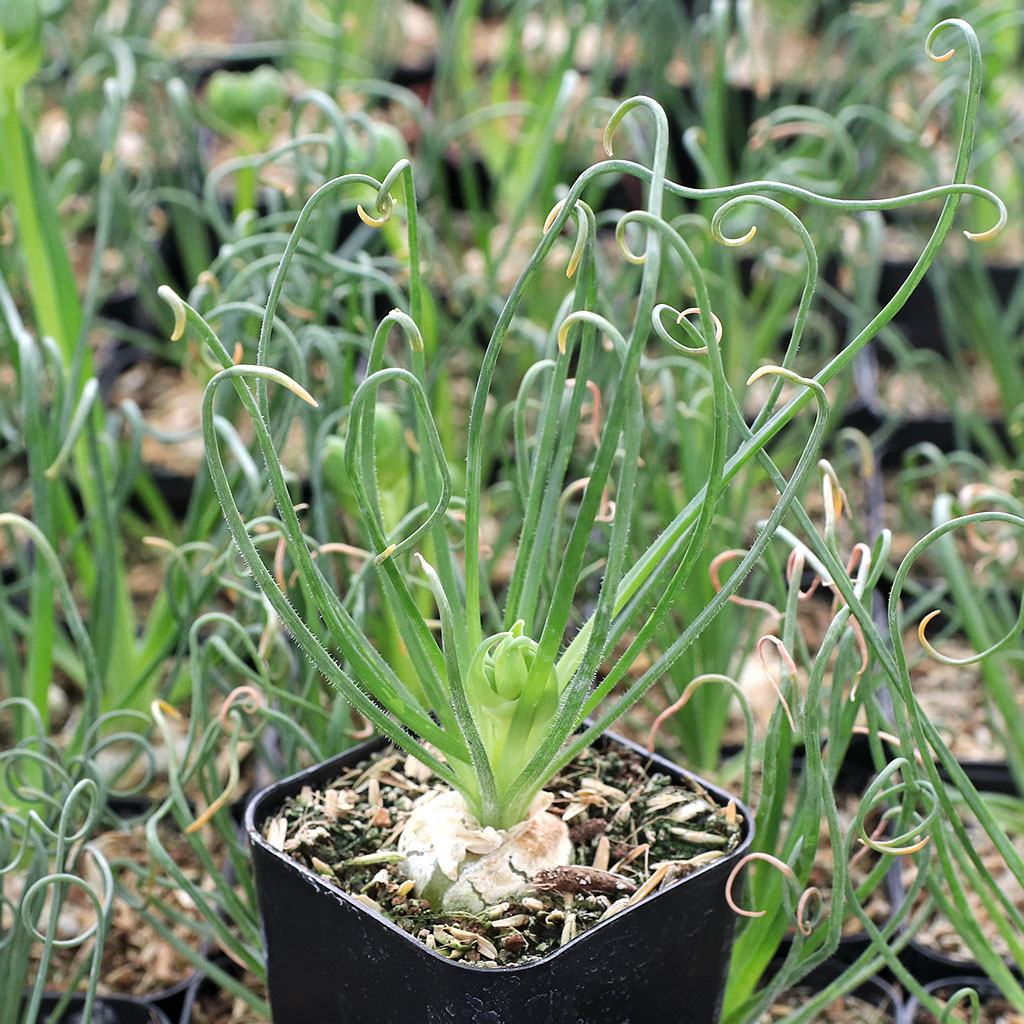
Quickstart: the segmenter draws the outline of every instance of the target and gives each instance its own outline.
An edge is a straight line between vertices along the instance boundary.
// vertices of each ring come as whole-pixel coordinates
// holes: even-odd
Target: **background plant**
[[[15,739],[0,754],[0,903],[4,916],[4,934],[0,949],[0,970],[5,992],[15,994],[0,1006],[3,1021],[36,1021],[41,995],[48,985],[52,960],[60,949],[91,944],[92,956],[83,959],[76,975],[68,980],[67,998],[83,983],[86,997],[85,1012],[91,1012],[100,976],[99,965],[114,896],[113,874],[101,850],[93,842],[103,825],[112,822],[109,795],[133,795],[153,782],[155,760],[138,723],[122,712],[104,716],[100,713],[101,679],[95,654],[58,559],[41,530],[23,517],[3,512],[0,527],[28,535],[47,565],[86,674],[82,711],[62,750],[53,740],[35,705],[28,698],[14,697],[0,702],[5,727],[12,731]],[[81,889],[94,911],[94,921],[72,936],[60,937],[57,925],[70,887]],[[24,1005],[19,997],[27,989]]]
[[[7,144],[0,185],[10,200],[24,273],[10,276],[22,289],[0,285],[0,320],[8,361],[16,372],[3,409],[7,441],[4,456],[13,465],[23,457],[28,471],[9,496],[9,510],[31,502],[34,520],[88,598],[93,610],[88,627],[104,684],[104,707],[143,706],[161,681],[160,672],[181,634],[173,598],[157,602],[138,636],[128,577],[128,503],[138,493],[161,528],[172,520],[142,465],[139,451],[145,431],[138,410],[130,405],[107,417],[88,336],[101,296],[101,268],[123,179],[113,154],[132,75],[106,78],[97,135],[106,168],[96,197],[94,250],[82,298],[78,294],[53,188],[34,154],[26,122],[25,88],[41,62],[42,17],[35,4],[22,5],[28,19],[20,37],[7,37],[2,117]],[[9,602],[26,586],[27,611],[9,603],[4,658],[7,692],[30,698],[45,724],[48,720],[47,694],[56,663],[81,685],[84,673],[57,619],[53,583],[45,564],[31,565],[32,553],[14,544],[18,580]],[[23,667],[18,663],[16,639],[31,635]],[[18,299],[27,303],[33,315],[27,329],[18,308]]]

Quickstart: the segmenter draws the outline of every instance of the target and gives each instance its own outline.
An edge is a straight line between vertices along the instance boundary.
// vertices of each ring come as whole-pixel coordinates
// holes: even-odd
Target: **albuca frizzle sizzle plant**
[[[971,27],[953,18],[933,28],[926,45],[933,61],[935,37],[955,27],[966,37],[971,61],[966,109],[952,182],[884,201],[837,199],[775,180],[710,189],[687,188],[665,179],[669,124],[659,105],[644,96],[624,101],[612,115],[604,137],[609,159],[584,171],[549,216],[544,231],[497,319],[479,369],[467,428],[465,493],[454,496],[448,457],[431,412],[428,368],[419,326],[424,306],[416,200],[411,163],[401,159],[382,181],[354,172],[327,182],[309,198],[280,257],[264,312],[254,360],[237,363],[204,317],[165,287],[161,292],[176,314],[175,338],[191,324],[222,367],[209,382],[202,406],[209,469],[228,525],[258,584],[297,644],[335,688],[370,722],[461,794],[478,823],[505,829],[522,819],[545,782],[645,692],[719,611],[763,553],[815,464],[829,414],[824,388],[903,305],[948,233],[962,196],[984,197],[998,209],[998,224],[971,240],[990,238],[1007,219],[1003,203],[988,190],[965,183],[980,89],[980,50]],[[349,412],[344,461],[370,540],[382,600],[394,617],[416,679],[406,683],[373,646],[319,566],[316,540],[305,535],[269,427],[268,384],[282,385],[313,405],[316,399],[300,384],[265,361],[291,264],[313,222],[342,193],[368,186],[376,192],[376,217],[358,209],[365,223],[381,226],[395,214],[398,186],[404,199],[409,265],[408,309],[391,311],[376,329]],[[739,238],[726,235],[722,224],[740,208],[783,221],[804,246],[806,281],[782,360],[751,375],[772,379],[768,397],[749,427],[723,370],[720,342],[728,344],[729,324],[716,325],[708,284],[686,239],[662,214],[666,197],[722,202],[710,223],[717,243],[737,247],[753,238],[757,223]],[[933,233],[909,276],[890,302],[811,380],[790,369],[810,309],[818,272],[814,244],[798,218],[783,202],[819,205],[849,216],[937,199],[944,200]],[[706,360],[713,388],[713,436],[703,458],[704,485],[633,564],[627,564],[644,413],[638,374],[650,345]],[[570,217],[578,231],[566,274],[576,282],[547,334],[546,352],[524,377],[512,415],[515,451],[512,481],[519,502],[518,542],[501,609],[492,590],[482,540],[491,418],[488,399],[502,344],[541,267]],[[777,505],[721,590],[642,673],[626,677],[697,565],[723,489],[756,459],[780,489]],[[215,399],[229,381],[254,424],[280,519],[275,521],[298,578],[297,601],[312,612],[301,616],[266,563],[232,494],[215,427]],[[624,332],[598,311],[608,309],[598,287],[595,215],[583,199],[587,186],[604,175],[636,177],[646,188],[646,206],[620,217],[617,234],[625,259],[641,266],[630,323]],[[414,506],[393,529],[386,529],[379,495],[376,409],[383,389],[404,395],[419,454]],[[570,494],[582,492],[566,540],[561,528],[579,455],[576,430],[592,383],[600,387],[604,413],[592,455]],[[789,479],[782,477],[766,446],[810,402],[815,406],[813,426]],[[610,156],[616,126],[632,111],[654,119],[651,164]],[[566,645],[574,600],[598,558],[603,572],[589,618]],[[397,327],[409,341],[409,368],[386,364],[386,339]],[[664,290],[694,294],[683,313],[659,299]],[[626,245],[633,232],[644,241],[639,253]],[[432,598],[431,615],[423,613],[424,583]],[[789,384],[793,395],[777,408],[782,391]],[[670,316],[686,342],[669,332]]]

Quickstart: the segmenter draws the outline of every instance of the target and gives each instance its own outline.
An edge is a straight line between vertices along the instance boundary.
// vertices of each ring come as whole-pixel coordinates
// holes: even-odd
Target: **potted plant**
[[[612,115],[604,141],[631,109],[643,108],[654,118],[655,142],[651,165],[611,159],[583,173],[549,217],[545,231],[497,320],[478,375],[466,437],[465,492],[453,500],[449,461],[428,406],[429,378],[417,323],[423,304],[412,166],[404,159],[381,181],[357,173],[330,180],[303,207],[274,274],[254,364],[238,363],[200,314],[167,288],[161,292],[176,314],[176,337],[190,325],[223,368],[211,379],[202,404],[210,474],[234,539],[257,583],[298,647],[383,735],[449,788],[432,791],[403,817],[405,844],[376,855],[378,864],[396,861],[410,874],[397,888],[435,906],[476,917],[515,907],[565,865],[565,823],[546,812],[542,788],[638,699],[734,593],[761,555],[812,469],[827,423],[825,383],[840,372],[912,291],[950,227],[958,196],[987,191],[963,184],[975,111],[969,106],[953,184],[877,203],[835,200],[775,181],[700,191],[666,182],[667,122],[661,109],[643,96],[626,101]],[[706,830],[724,824],[714,855],[675,861],[686,873],[652,898],[629,903],[574,939],[570,930],[555,953],[502,970],[453,962],[389,922],[360,894],[339,889],[333,864],[311,859],[305,868],[281,849],[287,844],[286,797],[298,817],[333,801],[331,783],[371,753],[367,748],[345,755],[264,791],[247,810],[268,958],[271,1003],[278,1020],[716,1019],[731,928],[723,884],[751,841],[750,814],[734,799],[652,756],[651,765],[682,786],[698,787],[692,800],[702,804]],[[286,482],[268,423],[269,383],[314,404],[309,391],[265,360],[291,261],[312,221],[337,193],[366,185],[377,190],[376,217],[359,210],[367,224],[382,223],[396,212],[391,190],[402,183],[408,236],[409,312],[395,310],[374,336],[348,415],[346,466],[368,532],[368,571],[376,573],[381,600],[394,616],[417,679],[407,682],[394,673],[329,588]],[[727,460],[728,424],[740,408],[723,371],[719,340],[706,280],[683,236],[664,219],[665,196],[726,200],[711,222],[718,242],[737,244],[721,223],[742,203],[780,215],[800,234],[799,219],[765,191],[851,211],[946,196],[935,233],[906,283],[881,313],[814,379],[762,366],[750,378],[777,377],[751,431],[740,418],[742,442]],[[636,380],[641,359],[653,331],[691,357],[707,356],[715,408],[704,486],[632,565],[625,564],[638,474],[644,403]],[[548,329],[538,365],[524,379],[514,409],[515,544],[484,531],[491,492],[484,481],[494,460],[488,396],[504,336],[529,309],[530,283],[571,216],[578,232],[567,275],[577,278]],[[723,490],[737,472],[761,458],[782,495],[764,527],[721,589],[641,676],[612,693],[662,621],[697,563]],[[625,246],[622,278],[635,282],[635,292],[600,304],[596,221],[581,197],[588,183],[603,174],[632,175],[649,185],[645,208],[620,221],[620,241],[637,229],[645,237],[642,254]],[[217,437],[215,403],[221,386],[231,381],[264,456],[277,515],[245,522],[229,484]],[[418,505],[391,531],[383,524],[377,470],[388,457],[378,446],[375,409],[391,391],[419,451]],[[787,481],[764,452],[765,446],[811,400],[817,404],[815,423]],[[658,302],[666,244],[685,271],[697,303],[681,312]],[[502,612],[489,580],[497,556],[491,537],[516,550]],[[592,448],[581,453],[577,434],[591,384],[601,393],[601,417]],[[388,327],[399,326],[409,342],[411,370],[386,364]],[[574,600],[600,559],[593,609],[576,628]],[[797,334],[805,321],[817,272],[813,244],[807,238],[808,282],[797,314]],[[485,888],[475,871],[494,853],[507,891]],[[537,840],[527,879],[514,840],[527,834]],[[597,308],[627,310],[630,328],[621,333]],[[271,565],[255,530],[280,540]],[[666,334],[663,314],[670,313],[690,344]],[[582,495],[565,538],[561,526],[575,494]],[[797,393],[774,410],[786,380]],[[642,264],[638,280],[625,274],[625,262]],[[531,388],[541,394],[537,414],[529,406]],[[671,969],[672,986],[650,984]],[[628,758],[628,746],[619,745],[608,756]],[[378,828],[392,817],[373,807]],[[972,78],[977,75],[976,45],[972,45]]]

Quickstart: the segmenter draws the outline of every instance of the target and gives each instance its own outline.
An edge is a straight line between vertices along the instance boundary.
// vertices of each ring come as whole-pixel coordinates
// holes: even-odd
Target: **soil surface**
[[[984,760],[1001,760],[1004,755],[1003,742],[993,727],[994,715],[978,665],[952,666],[933,661],[929,657],[911,670],[911,680],[915,695],[928,719],[937,729],[954,756],[961,761]],[[936,645],[949,657],[967,657],[975,652],[962,642],[946,641]]]
[[[879,1006],[869,1001],[850,995],[838,999],[821,1009],[811,1020],[810,1024],[885,1024],[896,1019],[891,1005]],[[801,1009],[814,994],[808,990],[799,988],[783,994],[761,1018],[759,1024],[772,1024]]]
[[[244,1001],[221,989],[204,982],[200,989],[193,1007],[191,1022],[195,1024],[266,1024],[266,1020],[248,1007]],[[246,973],[242,979],[247,990],[266,998],[266,986],[255,977]]]
[[[742,826],[733,804],[721,808],[703,788],[674,785],[664,774],[647,774],[643,758],[629,751],[583,752],[546,787],[555,796],[549,810],[568,824],[573,848],[572,864],[536,875],[529,895],[488,907],[479,915],[442,913],[412,893],[413,883],[400,874],[395,844],[415,801],[436,781],[422,765],[393,748],[347,771],[322,792],[306,788],[263,825],[269,841],[448,958],[495,967],[535,961],[630,904],[727,853],[738,844]]]
[[[1020,911],[1024,914],[1024,889],[1008,868],[1003,858],[979,823],[964,816],[963,820],[971,844],[998,888]],[[943,956],[969,964],[976,959],[956,929],[943,914],[936,912],[921,925],[914,938],[923,947]],[[978,893],[968,888],[966,898],[972,914],[978,922],[992,951],[1006,959],[1011,958],[1011,951],[1005,939],[999,932]],[[1011,827],[1007,827],[1018,853],[1024,856],[1024,835],[1014,835]],[[909,885],[913,875],[913,866],[909,864],[905,868],[905,884]]]

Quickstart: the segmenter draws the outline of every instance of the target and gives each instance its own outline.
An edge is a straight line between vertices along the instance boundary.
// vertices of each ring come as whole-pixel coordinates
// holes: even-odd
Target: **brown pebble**
[[[527,940],[522,934],[515,932],[503,938],[501,944],[503,949],[508,952],[515,954],[521,953],[527,947]]]

